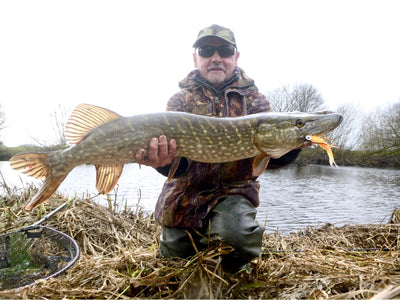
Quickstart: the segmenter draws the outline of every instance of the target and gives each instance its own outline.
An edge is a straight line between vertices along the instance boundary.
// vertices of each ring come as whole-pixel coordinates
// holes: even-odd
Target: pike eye
[[[303,120],[299,119],[296,120],[296,125],[299,129],[300,128],[304,127],[305,123]]]

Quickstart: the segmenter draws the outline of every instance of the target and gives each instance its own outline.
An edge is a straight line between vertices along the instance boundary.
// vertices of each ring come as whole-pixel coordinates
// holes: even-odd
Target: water
[[[259,179],[261,185],[260,192],[261,203],[258,209],[257,220],[266,226],[267,232],[273,232],[278,229],[282,233],[288,233],[312,225],[322,225],[328,222],[338,226],[348,224],[387,223],[394,207],[400,208],[400,170],[396,170],[350,167],[332,168],[328,166],[309,165],[300,167],[292,166],[276,170],[265,172]],[[123,209],[126,205],[135,209],[139,205],[149,212],[153,211],[160,191],[165,178],[150,167],[140,167],[136,164],[129,164],[125,166],[124,171],[114,192],[108,197],[113,200]],[[77,196],[96,195],[95,182],[95,170],[93,166],[85,165],[76,168],[71,172],[59,188],[58,191],[69,197]],[[27,184],[32,183],[40,185],[41,181],[30,178],[11,169],[8,162],[0,162],[0,170],[7,184],[22,187]],[[102,204],[106,204],[106,196],[98,196],[92,200]]]
[[[267,221],[266,226],[269,231],[278,229],[282,232],[292,231],[311,225],[319,225],[330,223],[339,226],[347,224],[387,223],[394,207],[400,208],[400,170],[377,169],[371,168],[349,167],[332,168],[328,166],[309,165],[304,167],[290,167],[264,173],[260,180],[261,186],[260,193],[262,200],[259,209],[259,215],[266,216]]]

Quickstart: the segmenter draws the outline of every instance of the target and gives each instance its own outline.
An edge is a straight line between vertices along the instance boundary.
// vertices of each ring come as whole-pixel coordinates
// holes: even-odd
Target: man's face
[[[211,83],[214,87],[218,87],[224,82],[233,76],[235,68],[237,65],[237,60],[239,57],[239,53],[235,52],[232,56],[226,57],[221,57],[217,50],[211,57],[203,57],[199,55],[197,50],[197,52],[193,54],[194,64],[197,69],[202,77]],[[205,38],[201,43],[198,48],[210,46],[211,47],[222,47],[224,46],[234,48],[234,46],[223,40],[215,37],[211,37],[209,38]]]

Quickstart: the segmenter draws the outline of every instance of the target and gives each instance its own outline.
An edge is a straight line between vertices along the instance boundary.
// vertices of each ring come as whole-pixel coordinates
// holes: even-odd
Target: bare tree
[[[5,127],[5,116],[3,110],[2,112],[1,103],[0,106],[0,135],[1,137],[1,132]],[[0,139],[0,148],[3,144],[3,143]]]
[[[351,103],[340,105],[336,111],[343,116],[343,120],[340,126],[330,133],[329,136],[333,144],[343,149],[352,150],[360,146],[361,142],[360,134],[361,132],[361,122],[363,115],[362,111],[358,106]]]
[[[307,112],[316,111],[324,109],[325,105],[325,101],[319,91],[311,85],[307,84],[301,84],[292,86],[288,85],[277,89],[267,94],[267,97],[271,102],[272,107],[274,111],[288,112],[293,111]]]
[[[395,103],[368,115],[363,122],[362,144],[365,150],[384,151],[394,153],[400,153],[400,99]]]
[[[48,115],[50,116],[49,120],[49,124],[53,131],[54,135],[51,137],[49,137],[45,140],[38,139],[32,136],[29,137],[41,147],[46,148],[63,148],[67,146],[67,142],[64,134],[66,125],[70,114],[70,110],[60,105],[58,105],[56,109]]]
[[[67,109],[59,104],[57,108],[50,115],[51,124],[56,138],[56,144],[65,146],[67,143],[66,139],[64,134],[65,132],[66,125],[70,114],[70,109]]]
[[[0,131],[4,129],[5,127],[5,116],[1,106],[1,103],[0,106]]]

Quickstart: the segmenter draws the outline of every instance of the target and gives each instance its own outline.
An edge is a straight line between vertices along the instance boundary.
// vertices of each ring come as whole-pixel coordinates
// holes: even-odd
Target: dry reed
[[[391,224],[381,225],[374,224],[337,227],[328,224],[318,228],[310,228],[284,236],[278,234],[265,234],[263,244],[265,253],[251,263],[251,275],[244,272],[237,274],[226,273],[221,269],[219,254],[231,250],[220,246],[199,253],[190,259],[166,259],[158,257],[158,239],[159,229],[152,217],[143,215],[139,212],[117,212],[86,199],[76,201],[64,210],[59,212],[43,224],[68,234],[78,242],[82,253],[77,263],[59,277],[40,281],[32,287],[1,292],[0,297],[11,298],[40,298],[44,299],[63,298],[101,298],[110,299],[143,298],[216,298],[267,299],[271,298],[288,299],[298,298],[327,299],[364,299],[368,298],[385,299],[400,296],[400,225],[397,209],[393,213]],[[30,225],[38,220],[44,212],[43,208],[30,212],[25,212],[21,206],[32,193],[31,188],[21,191],[10,191],[0,198],[0,233]],[[46,213],[67,200],[58,195],[46,202]]]

